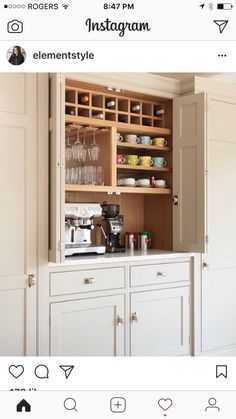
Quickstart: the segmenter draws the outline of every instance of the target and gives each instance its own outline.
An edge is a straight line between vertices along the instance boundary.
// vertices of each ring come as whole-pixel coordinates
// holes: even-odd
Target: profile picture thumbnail
[[[26,53],[24,49],[20,46],[14,46],[10,48],[9,49],[7,52],[7,59],[10,64],[18,66],[19,65],[23,64],[26,58]]]

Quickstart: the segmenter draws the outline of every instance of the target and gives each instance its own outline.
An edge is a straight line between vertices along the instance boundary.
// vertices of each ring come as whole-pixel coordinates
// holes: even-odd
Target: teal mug
[[[152,144],[152,140],[151,140],[150,136],[140,136],[139,139],[140,139],[140,143],[144,145],[150,145]]]
[[[166,166],[167,164],[166,159],[165,161],[164,157],[154,157],[152,158],[153,162],[153,167],[157,167],[161,168]]]

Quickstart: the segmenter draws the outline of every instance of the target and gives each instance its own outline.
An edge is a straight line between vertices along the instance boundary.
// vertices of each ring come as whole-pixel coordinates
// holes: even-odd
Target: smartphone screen
[[[181,0],[177,3],[154,0],[115,3],[90,0],[84,3],[73,0],[53,2],[3,0],[0,6],[0,361],[0,394],[2,417],[9,419],[21,417],[21,413],[33,418],[50,417],[112,418],[120,414],[123,418],[185,418],[234,417],[236,335],[235,319],[236,271],[236,202],[234,188],[236,177],[236,127],[235,4]]]

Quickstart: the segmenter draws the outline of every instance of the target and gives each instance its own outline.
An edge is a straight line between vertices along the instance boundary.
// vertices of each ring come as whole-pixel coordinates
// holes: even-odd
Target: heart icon
[[[9,371],[12,376],[17,379],[18,378],[24,373],[24,367],[21,365],[12,365],[9,367]]]
[[[162,398],[158,400],[158,404],[161,408],[162,409],[165,411],[166,411],[171,407],[173,403],[171,399],[169,398],[166,399]]]

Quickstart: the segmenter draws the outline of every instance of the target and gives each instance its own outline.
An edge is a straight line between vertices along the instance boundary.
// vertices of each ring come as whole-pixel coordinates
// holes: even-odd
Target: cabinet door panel
[[[209,263],[212,265],[215,261],[218,265],[220,261],[227,265],[230,261],[236,266],[235,258],[236,250],[236,225],[235,221],[236,207],[236,196],[233,189],[233,185],[236,177],[236,126],[235,122],[236,114],[236,105],[223,102],[210,101],[209,105],[208,128],[208,163],[209,173],[207,203],[208,211],[208,230],[209,238],[208,253]]]
[[[26,327],[27,323],[26,310],[25,310],[27,298],[27,293],[23,286],[21,288],[18,279],[18,289],[6,290],[0,289],[0,305],[1,309],[0,324],[1,339],[0,350],[0,356],[20,356],[26,355],[27,351],[26,344]],[[9,307],[15,307],[12,314]]]
[[[124,324],[117,325],[117,319],[119,315],[124,319],[124,296],[117,296],[92,298],[84,300],[71,301],[59,303],[55,303],[51,305],[51,355],[58,356],[120,356],[124,355],[124,332],[125,328]]]
[[[133,293],[131,297],[131,355],[138,356],[173,356],[189,354],[189,287],[182,287],[180,288],[152,291],[137,293]],[[135,312],[137,315],[137,321],[132,321]]]
[[[64,236],[65,224],[64,215],[65,193],[65,163],[64,159],[65,153],[65,123],[63,115],[65,114],[64,105],[65,107],[65,95],[64,78],[59,74],[52,74],[50,77],[50,123],[49,144],[50,166],[50,231],[49,254],[49,258],[51,262],[59,263],[64,261]]]
[[[173,128],[174,135],[173,144],[173,195],[178,196],[178,205],[174,205],[173,214],[173,249],[176,251],[192,251],[201,253],[205,251],[205,163],[206,156],[205,149],[206,144],[205,125],[205,94],[201,93],[196,95],[190,95],[174,99]]]
[[[219,354],[228,347],[234,347],[234,355],[236,352],[236,306],[235,302],[236,288],[236,283],[235,279],[236,275],[236,268],[224,268],[220,269],[209,269],[204,271],[202,285],[202,352],[213,351]]]
[[[1,251],[0,276],[0,355],[13,355],[17,356],[30,355],[35,355],[36,351],[36,287],[28,288],[28,274],[36,275],[36,270],[37,186],[36,172],[37,162],[36,158],[37,146],[37,76],[33,74],[0,74],[0,179],[1,201],[0,224],[0,247]]]

